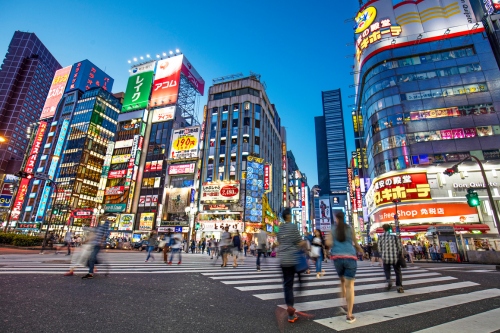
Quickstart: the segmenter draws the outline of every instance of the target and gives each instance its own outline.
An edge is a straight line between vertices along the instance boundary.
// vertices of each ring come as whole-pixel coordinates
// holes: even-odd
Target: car
[[[141,240],[141,241],[133,243],[133,249],[136,249],[141,251],[146,250],[148,245],[148,241],[146,240]]]

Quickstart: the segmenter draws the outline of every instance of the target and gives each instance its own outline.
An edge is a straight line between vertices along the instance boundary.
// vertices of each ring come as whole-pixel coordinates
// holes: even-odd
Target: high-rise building
[[[283,204],[282,179],[282,157],[281,121],[275,106],[271,103],[259,75],[252,74],[248,77],[236,78],[222,78],[209,88],[209,98],[206,112],[201,176],[202,188],[200,196],[199,217],[201,235],[220,238],[220,225],[227,219],[233,221],[230,225],[232,230],[244,231],[243,226],[244,221],[248,239],[252,237],[252,233],[261,228],[263,221],[262,197],[266,194],[269,207],[276,212],[280,212]],[[272,191],[265,194],[269,187]]]
[[[28,147],[27,128],[39,119],[43,105],[49,91],[54,74],[61,66],[55,58],[34,33],[16,31],[9,45],[8,51],[0,69],[0,136],[5,138],[6,142],[0,144],[0,173],[15,173],[20,169],[24,155]]]
[[[348,183],[347,174],[347,157],[342,105],[341,92],[339,89],[322,92],[322,96],[323,116],[315,117],[316,143],[318,175],[318,185],[320,186],[322,195],[326,195],[342,193],[346,193],[346,187]]]
[[[292,221],[296,224],[299,231],[302,235],[306,231],[311,232],[314,228],[310,219],[310,212],[309,189],[306,174],[301,172],[295,159],[293,152],[290,149],[287,153],[287,171],[288,179],[287,183],[288,191],[288,198],[289,206],[292,210]]]
[[[361,7],[356,19],[355,65],[356,109],[353,117],[357,148],[361,149],[354,163],[361,167],[365,182],[360,178],[359,185],[367,184],[367,176],[373,180],[366,194],[367,211],[372,222],[371,232],[380,230],[383,223],[392,222],[401,224],[401,232],[411,230],[410,237],[420,239],[433,223],[483,223],[474,234],[469,227],[454,230],[466,231],[464,239],[492,238],[497,236],[494,207],[499,208],[500,195],[494,181],[500,162],[500,120],[499,116],[500,73],[490,41],[486,38],[483,23],[477,20],[468,0],[432,1],[428,0],[406,1],[379,0],[369,2]],[[493,203],[488,200],[484,189],[477,189],[482,203],[476,209],[467,205],[462,179],[466,179],[469,184],[489,184],[493,193]],[[473,156],[482,161],[489,181],[483,181],[476,161],[461,163]],[[447,178],[442,171],[457,164],[461,174]],[[395,220],[396,206],[399,219]]]

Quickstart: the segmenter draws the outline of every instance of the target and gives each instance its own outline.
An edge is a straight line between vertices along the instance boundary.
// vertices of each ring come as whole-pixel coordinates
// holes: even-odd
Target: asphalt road
[[[324,279],[318,280],[309,275],[303,296],[296,297],[296,308],[312,307],[294,324],[286,323],[286,312],[280,307],[284,302],[281,292],[278,259],[270,258],[263,266],[263,272],[255,272],[253,258],[249,258],[237,268],[221,268],[205,255],[183,255],[183,264],[168,267],[160,261],[145,263],[145,252],[108,253],[103,256],[112,268],[109,278],[97,273],[93,280],[82,280],[83,268],[78,271],[78,276],[66,277],[62,275],[69,265],[69,258],[62,255],[6,254],[0,253],[0,332],[157,332],[164,331],[187,332],[328,332],[336,331],[326,325],[330,318],[335,329],[343,329],[343,317],[335,304],[338,295],[331,290],[338,287],[332,263],[326,263],[327,273]],[[404,297],[397,297],[395,291],[387,292],[378,286],[383,280],[380,269],[360,262],[358,271],[355,312],[358,328],[348,326],[346,332],[413,332],[453,322],[469,316],[480,316],[476,332],[483,332],[482,327],[489,328],[485,332],[500,331],[500,319],[497,326],[488,322],[500,309],[500,272],[494,271],[494,266],[433,264],[416,264],[404,273],[408,283]],[[413,306],[411,314],[404,314],[404,306]],[[471,301],[472,294],[489,290]],[[445,328],[437,328],[431,332],[446,332]],[[459,305],[454,297],[459,297],[463,303]],[[437,304],[437,309],[427,310]],[[367,313],[375,310],[382,313]],[[470,317],[472,323],[477,317]]]

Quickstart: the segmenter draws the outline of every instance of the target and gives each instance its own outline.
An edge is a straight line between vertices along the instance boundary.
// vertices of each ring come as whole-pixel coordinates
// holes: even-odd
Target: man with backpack
[[[402,264],[405,264],[402,258],[402,251],[403,251],[401,243],[399,239],[395,234],[391,234],[392,230],[391,226],[388,224],[383,224],[384,234],[380,236],[378,244],[380,253],[382,258],[384,271],[386,277],[387,283],[387,290],[390,290],[392,287],[391,276],[391,265],[395,271],[396,279],[396,285],[398,293],[405,293],[402,284],[402,275],[401,270]]]

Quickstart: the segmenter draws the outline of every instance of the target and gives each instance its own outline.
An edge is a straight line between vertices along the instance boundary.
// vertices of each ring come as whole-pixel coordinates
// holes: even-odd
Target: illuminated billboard
[[[454,37],[470,33],[474,28],[476,33],[483,31],[482,24],[478,22],[478,26],[472,27],[476,22],[469,0],[448,0],[444,1],[428,0],[415,0],[403,1],[393,5],[393,0],[377,0],[368,2],[366,6],[362,7],[354,19],[355,23],[354,30],[356,41],[356,59],[358,63],[363,63],[371,56],[385,50],[397,47],[412,45],[417,41],[421,43],[433,40]]]
[[[182,55],[172,57],[158,61],[155,77],[153,85],[150,103],[150,107],[154,107],[171,104],[175,104],[177,101],[183,57]]]
[[[245,222],[259,223],[262,222],[262,198],[264,194],[264,160],[265,159],[251,156],[247,156],[246,183],[245,213]]]
[[[174,160],[189,159],[198,158],[199,143],[200,133],[200,126],[193,126],[195,127],[190,127],[172,130],[172,136],[169,159]]]
[[[201,191],[200,202],[219,201],[238,200],[240,196],[240,181],[230,181],[228,182],[218,182],[210,183],[212,182],[203,183]]]
[[[176,109],[175,106],[170,106],[166,107],[160,108],[154,110],[153,112],[153,116],[152,123],[162,122],[172,120],[175,118],[175,113]]]
[[[47,97],[40,117],[40,120],[52,117],[55,115],[56,109],[59,102],[61,98],[64,93],[65,89],[71,71],[72,65],[64,68],[57,70],[55,74]]]
[[[131,76],[129,77],[124,100],[122,107],[122,113],[146,108],[148,104],[154,73],[156,61],[142,65],[136,66],[131,69]]]
[[[29,155],[26,164],[24,171],[28,173],[33,173],[34,171],[35,162],[36,162],[38,154],[40,151],[45,132],[49,123],[42,121],[40,123],[36,133],[34,141]]]
[[[92,88],[100,87],[107,91],[111,92],[114,80],[111,77],[88,60],[84,60],[74,64],[72,67],[69,77],[69,81],[65,89],[65,93],[75,90],[80,90],[84,92]]]
[[[205,83],[203,79],[198,73],[192,65],[183,54],[182,67],[182,72],[186,77],[193,85],[196,89],[201,95],[204,95],[204,89]]]

